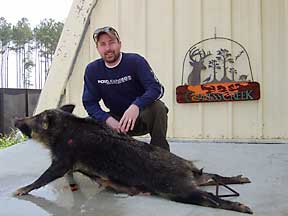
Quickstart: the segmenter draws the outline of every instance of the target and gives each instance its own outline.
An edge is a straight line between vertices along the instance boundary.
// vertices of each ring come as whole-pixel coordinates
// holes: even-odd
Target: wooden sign
[[[220,102],[235,101],[239,101],[260,100],[260,84],[257,82],[227,82],[225,83],[214,83],[195,85],[184,85],[176,87],[176,99],[178,103],[189,103],[210,102]]]

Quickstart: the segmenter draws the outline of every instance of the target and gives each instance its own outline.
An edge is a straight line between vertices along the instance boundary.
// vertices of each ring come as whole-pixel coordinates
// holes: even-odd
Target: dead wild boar
[[[14,125],[29,137],[38,141],[48,148],[51,152],[51,165],[39,178],[29,185],[16,190],[15,195],[24,195],[35,189],[39,188],[68,173],[75,172],[79,172],[87,176],[103,186],[111,188],[118,192],[126,193],[131,195],[135,195],[141,192],[145,192],[160,196],[174,201],[179,202],[229,210],[252,214],[252,210],[243,204],[222,199],[218,196],[200,189],[201,185],[233,184],[250,183],[249,179],[241,176],[227,177],[223,177],[219,175],[206,173],[196,167],[193,163],[163,149],[132,138],[124,134],[119,134],[106,126],[105,124],[90,118],[81,118],[72,114],[75,105],[65,105],[58,109],[50,109],[32,117],[17,119]]]

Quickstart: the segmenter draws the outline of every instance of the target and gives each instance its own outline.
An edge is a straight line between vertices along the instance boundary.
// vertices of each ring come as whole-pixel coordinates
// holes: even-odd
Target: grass
[[[11,130],[13,131],[9,134],[8,135],[2,134],[0,134],[0,149],[6,148],[13,145],[24,141],[27,140],[27,137],[22,134],[22,133],[18,131],[20,130]]]

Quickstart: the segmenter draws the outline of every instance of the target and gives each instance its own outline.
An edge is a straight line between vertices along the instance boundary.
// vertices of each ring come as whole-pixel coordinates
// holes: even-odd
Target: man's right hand
[[[120,132],[120,125],[119,121],[118,121],[114,118],[110,116],[110,118],[109,116],[106,120],[106,124],[112,129],[118,132],[119,134]]]

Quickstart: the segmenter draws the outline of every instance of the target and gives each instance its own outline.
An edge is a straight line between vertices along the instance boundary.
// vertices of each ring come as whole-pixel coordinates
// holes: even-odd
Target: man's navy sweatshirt
[[[132,53],[122,53],[122,58],[120,63],[115,68],[107,68],[103,59],[98,59],[88,64],[85,71],[84,80],[84,89],[82,97],[83,104],[89,116],[90,116],[100,121],[105,121],[111,115],[100,108],[99,101],[102,99],[106,107],[110,109],[110,112],[117,116],[121,117],[126,110],[131,104],[135,104],[141,109],[157,100],[163,96],[164,90],[163,86],[159,82],[148,63],[142,56]]]

